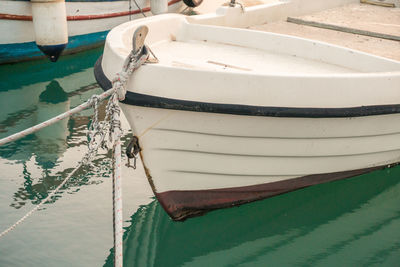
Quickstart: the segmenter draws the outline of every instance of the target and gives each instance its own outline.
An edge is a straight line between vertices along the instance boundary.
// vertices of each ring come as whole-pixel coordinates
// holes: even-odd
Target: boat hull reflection
[[[400,255],[398,246],[400,221],[400,167],[378,171],[355,178],[324,184],[235,208],[215,211],[205,216],[183,222],[173,222],[163,211],[161,206],[155,201],[139,209],[131,218],[132,224],[126,231],[124,237],[124,266],[204,266],[211,264],[215,266],[236,266],[242,264],[257,266],[273,265],[280,266],[307,266],[319,264],[325,266],[340,263],[347,265],[365,265],[375,262],[387,264]],[[105,265],[111,267],[113,255],[109,255]],[[378,244],[376,240],[386,241]]]

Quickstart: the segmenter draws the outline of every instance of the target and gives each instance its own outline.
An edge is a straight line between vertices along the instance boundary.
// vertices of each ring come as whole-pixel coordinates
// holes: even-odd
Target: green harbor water
[[[400,266],[400,166],[344,180],[311,187],[239,207],[210,212],[204,216],[190,219],[184,222],[172,222],[154,198],[147,181],[140,161],[137,170],[123,166],[124,232],[124,266]],[[113,266],[112,218],[110,153],[104,152],[95,158],[94,167],[87,173],[80,171],[51,201],[11,232],[0,239],[0,266]],[[93,112],[88,110],[13,143],[0,147],[0,232],[10,226],[49,194],[74,168],[86,150],[86,132]],[[103,49],[98,49],[61,58],[55,65],[45,60],[0,66],[0,139],[34,125],[84,102],[93,94],[102,93],[96,84],[93,74],[93,66]],[[123,121],[124,134],[123,143],[128,144],[131,135],[127,122]]]

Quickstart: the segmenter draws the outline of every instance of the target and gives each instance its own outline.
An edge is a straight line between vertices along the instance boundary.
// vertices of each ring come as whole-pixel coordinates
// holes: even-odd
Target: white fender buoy
[[[151,11],[154,15],[163,14],[168,12],[168,1],[166,0],[150,0],[150,3]]]
[[[35,40],[38,47],[45,55],[47,55],[52,62],[56,61],[68,43],[68,33],[65,0],[31,0],[33,24],[35,33]]]

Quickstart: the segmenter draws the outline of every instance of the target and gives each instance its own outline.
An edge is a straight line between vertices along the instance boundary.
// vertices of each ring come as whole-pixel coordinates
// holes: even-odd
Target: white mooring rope
[[[113,87],[100,95],[93,95],[88,101],[73,109],[57,116],[42,123],[0,140],[0,146],[12,141],[17,140],[40,130],[72,115],[90,107],[94,107],[94,113],[88,133],[89,140],[87,153],[70,174],[42,201],[20,219],[7,229],[0,233],[0,239],[11,231],[30,216],[53,197],[70,179],[78,169],[84,165],[90,165],[99,148],[108,148],[107,142],[114,143],[113,148],[113,211],[114,246],[115,250],[114,254],[114,266],[122,267],[123,263],[122,246],[123,229],[122,196],[121,161],[121,145],[120,138],[123,134],[120,119],[120,109],[118,103],[119,100],[124,100],[126,92],[126,85],[131,73],[145,63],[149,56],[148,52],[149,48],[144,46],[136,52],[132,51],[128,56],[124,63],[122,71],[116,74],[116,78],[112,80]],[[98,103],[110,96],[106,109],[106,115],[104,121],[98,122]]]
[[[115,94],[112,95],[107,107],[110,106],[110,110],[113,118],[110,127],[109,137],[114,139],[113,154],[113,165],[114,169],[113,176],[113,215],[114,249],[114,266],[121,267],[123,266],[123,225],[122,199],[121,158],[121,147],[120,138],[122,134],[122,130],[120,120],[120,110],[118,104],[118,100],[124,100],[126,93],[126,85],[128,79],[135,69],[139,68],[149,57],[148,51],[150,49],[144,46],[137,51],[132,51],[125,61],[123,71],[117,74],[113,81],[113,89],[115,86]]]

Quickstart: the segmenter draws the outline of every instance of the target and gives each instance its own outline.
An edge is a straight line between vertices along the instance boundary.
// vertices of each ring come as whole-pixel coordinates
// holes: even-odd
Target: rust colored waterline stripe
[[[89,20],[100,19],[117,17],[124,16],[139,14],[142,12],[139,10],[135,10],[131,11],[127,11],[106,14],[90,15],[68,16],[67,15],[67,20],[70,21]],[[9,20],[31,21],[32,21],[32,16],[25,15],[21,15],[5,14],[0,13],[0,19]],[[172,0],[168,2],[169,6],[177,3],[181,1],[182,0]],[[150,7],[141,8],[143,12],[147,12],[151,11]]]
[[[172,190],[159,193],[152,187],[157,198],[163,208],[173,220],[180,221],[192,217],[202,215],[212,210],[237,206],[247,203],[263,199],[315,185],[334,181],[352,177],[368,173],[376,170],[383,169],[389,166],[394,166],[398,163],[391,165],[385,165],[360,169],[321,174],[315,174],[273,182],[247,186],[214,189],[192,190]],[[147,172],[148,179],[152,179]]]

